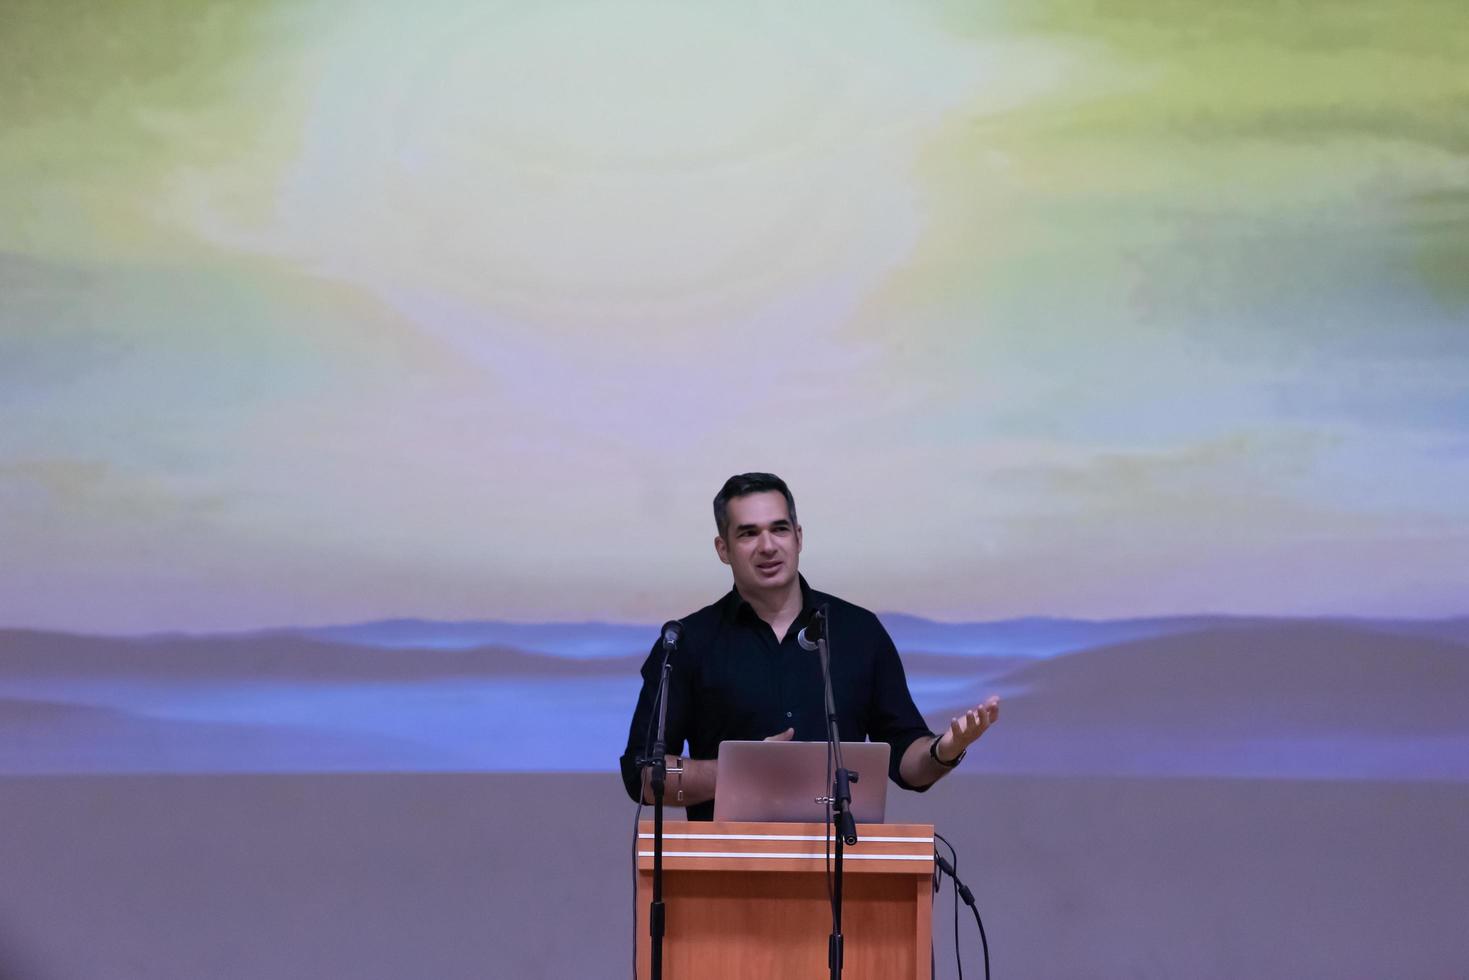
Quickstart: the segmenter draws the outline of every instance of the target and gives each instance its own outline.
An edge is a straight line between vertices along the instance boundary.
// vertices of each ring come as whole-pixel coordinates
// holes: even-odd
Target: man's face
[[[727,505],[728,524],[726,534],[714,540],[719,559],[731,566],[736,587],[746,596],[756,592],[773,592],[788,588],[798,577],[798,555],[801,549],[801,528],[791,521],[784,495],[777,491],[767,491],[734,498]]]

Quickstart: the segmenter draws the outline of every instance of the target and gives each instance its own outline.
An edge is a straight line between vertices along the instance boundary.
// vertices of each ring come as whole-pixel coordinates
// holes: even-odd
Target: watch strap
[[[937,751],[937,746],[942,737],[935,737],[930,743],[929,750],[929,754],[933,761],[942,767],[951,769],[957,767],[962,761],[967,753],[967,749],[961,750],[960,754],[951,761],[946,761],[940,758]]]

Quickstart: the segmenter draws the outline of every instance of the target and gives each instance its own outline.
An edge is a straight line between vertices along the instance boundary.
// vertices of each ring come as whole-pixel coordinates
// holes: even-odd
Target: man
[[[833,689],[843,741],[880,740],[891,746],[890,777],[902,788],[922,791],[957,766],[966,751],[998,718],[999,700],[993,697],[953,720],[941,736],[930,732],[913,702],[896,648],[877,618],[866,610],[810,588],[797,569],[803,537],[791,491],[779,477],[764,472],[731,476],[715,498],[716,554],[731,569],[735,586],[723,599],[684,618],[682,638],[671,659],[666,732],[670,769],[682,767],[682,774],[669,774],[665,802],[687,807],[689,819],[712,819],[719,743],[728,740],[779,739],[824,740],[827,735],[820,658],[798,646],[797,635],[823,602],[831,607],[828,628]],[[629,796],[653,801],[637,759],[648,743],[662,659],[661,641],[655,644],[642,669],[643,684],[620,763]],[[676,754],[687,741],[688,758]]]

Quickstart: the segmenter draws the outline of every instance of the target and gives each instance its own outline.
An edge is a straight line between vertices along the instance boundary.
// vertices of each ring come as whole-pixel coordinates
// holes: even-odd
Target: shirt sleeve
[[[661,637],[653,646],[641,669],[642,684],[630,725],[626,747],[620,759],[620,767],[624,785],[630,798],[635,802],[641,799],[642,777],[637,761],[651,746],[656,730],[656,719],[653,709],[660,681],[659,675],[663,660]],[[680,652],[677,648],[669,659],[673,667],[671,672],[665,733],[665,754],[681,754],[685,739],[685,730],[687,671],[682,668]]]
[[[886,630],[874,616],[875,641],[872,691],[869,716],[870,724],[869,731],[872,739],[886,742],[890,747],[889,775],[893,782],[906,790],[925,792],[929,786],[913,786],[902,778],[900,771],[902,757],[915,740],[924,737],[934,737],[912,698],[898,651]]]

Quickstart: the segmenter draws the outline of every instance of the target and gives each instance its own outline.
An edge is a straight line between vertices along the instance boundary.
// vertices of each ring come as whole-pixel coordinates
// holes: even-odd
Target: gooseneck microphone
[[[663,649],[667,652],[676,648],[681,638],[683,630],[683,623],[678,620],[672,620],[665,623],[661,630]]]

